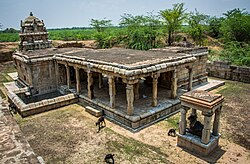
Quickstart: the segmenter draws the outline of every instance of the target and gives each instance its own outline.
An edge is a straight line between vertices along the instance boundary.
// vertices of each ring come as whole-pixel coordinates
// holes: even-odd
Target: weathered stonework
[[[43,164],[44,162],[42,158],[43,157],[38,157],[34,152],[25,138],[16,122],[8,108],[7,105],[2,102],[2,98],[0,96],[0,137],[1,135],[0,144],[0,163],[2,164],[15,163],[22,163]]]
[[[250,83],[250,68],[248,67],[231,65],[231,63],[229,62],[218,61],[215,61],[211,62],[207,62],[206,68],[207,66],[208,75],[212,77],[217,77],[219,78],[231,80],[238,81],[246,83]]]
[[[184,148],[204,156],[208,155],[218,147],[219,137],[220,137],[219,130],[220,117],[222,106],[223,101],[224,103],[224,98],[221,94],[216,94],[200,90],[194,90],[183,94],[180,98],[182,107],[181,112],[181,118],[179,124],[179,132],[177,141],[177,145]],[[187,131],[186,114],[188,109],[192,109],[191,116],[195,116],[195,121],[197,117],[196,109],[197,110],[201,111],[204,118],[202,129],[201,136],[199,137],[197,132],[192,132],[191,126]],[[211,134],[211,129],[212,117],[215,114],[212,133]],[[197,122],[191,123],[195,126]],[[201,125],[196,125],[199,126]]]
[[[60,48],[62,49],[51,48],[27,50],[23,49],[17,51],[13,54],[13,58],[16,64],[18,72],[18,82],[28,89],[21,98],[14,92],[9,94],[10,101],[20,108],[20,113],[24,116],[38,112],[44,111],[74,102],[79,97],[80,101],[86,101],[96,107],[105,112],[108,117],[132,129],[136,129],[161,119],[172,113],[175,113],[180,107],[180,102],[176,102],[181,93],[181,88],[188,90],[194,86],[207,81],[207,74],[205,68],[205,61],[208,53],[207,48],[203,47],[195,48],[170,47],[162,49],[154,49],[147,51],[142,51],[127,49],[116,48],[108,49],[101,49],[97,50],[84,48]],[[40,96],[54,92],[59,92],[63,94],[73,93],[76,97],[72,99],[64,99],[64,96],[58,97],[53,104],[51,99],[28,103],[23,103],[24,99]],[[44,42],[48,42],[45,38]]]

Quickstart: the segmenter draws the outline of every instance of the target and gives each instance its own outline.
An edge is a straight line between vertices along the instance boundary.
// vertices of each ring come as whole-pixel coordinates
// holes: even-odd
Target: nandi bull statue
[[[200,137],[202,136],[202,131],[204,127],[203,123],[202,125],[200,121],[197,121],[197,116],[195,115],[190,115],[188,118],[188,119],[190,122],[188,132],[194,135],[196,135]]]

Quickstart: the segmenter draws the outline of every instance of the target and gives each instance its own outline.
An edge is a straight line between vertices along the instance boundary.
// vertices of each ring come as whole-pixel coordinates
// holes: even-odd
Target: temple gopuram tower
[[[39,20],[37,17],[33,16],[33,14],[34,13],[30,12],[30,16],[28,17],[23,21],[21,21],[21,31],[19,35],[20,37],[20,43],[19,47],[21,51],[23,50],[25,51],[30,50],[43,49],[47,48],[51,48],[52,43],[49,39],[48,41],[48,33],[44,25],[45,25],[43,21]]]

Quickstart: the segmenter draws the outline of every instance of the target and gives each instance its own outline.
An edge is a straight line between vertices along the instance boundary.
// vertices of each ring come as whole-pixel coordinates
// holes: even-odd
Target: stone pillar
[[[187,69],[189,70],[189,78],[188,91],[191,91],[192,90],[193,76],[193,69],[191,68]]]
[[[91,100],[94,96],[94,84],[93,77],[93,73],[89,71],[88,73],[87,71],[88,80],[87,78],[88,84],[88,96]]]
[[[176,99],[177,97],[177,90],[178,86],[177,83],[178,80],[177,75],[177,70],[175,69],[172,73],[172,77],[171,92],[171,97],[172,99]]]
[[[183,135],[186,133],[186,128],[187,124],[186,117],[187,110],[182,108],[180,110],[181,115],[179,125],[179,132],[182,136]]]
[[[135,83],[134,86],[134,92],[135,100],[137,100],[141,97],[139,95],[140,81],[137,82],[139,83]]]
[[[59,66],[57,62],[55,60],[55,69],[56,81],[57,89],[59,86]]]
[[[132,115],[134,114],[134,105],[133,107],[134,103],[134,84],[138,83],[140,81],[137,79],[123,79],[122,78],[123,82],[127,84],[126,88],[126,92],[127,106],[127,115],[131,116]]]
[[[127,115],[131,116],[132,114],[133,116],[134,110],[134,105],[133,107],[134,99],[134,94],[133,90],[134,86],[135,85],[127,83],[126,90],[127,105]]]
[[[202,131],[202,135],[201,142],[205,144],[208,144],[210,140],[210,133],[212,132],[210,132],[212,115],[203,114],[204,116],[204,127]]]
[[[213,135],[218,136],[219,134],[220,121],[220,117],[222,106],[216,110],[215,111],[215,115],[213,125]]]
[[[66,71],[67,81],[67,85],[70,90],[71,83],[70,76],[70,67],[68,65],[64,65],[66,66]]]
[[[75,67],[76,81],[76,90],[78,94],[81,92],[81,85],[80,81],[79,68],[77,67]]]
[[[156,75],[153,75],[152,78],[152,106],[155,107],[157,106],[157,100],[158,88],[158,84],[157,86],[158,82],[158,77],[160,76]]]
[[[116,107],[115,106],[115,93],[116,95],[115,90],[115,81],[113,76],[111,76],[108,78],[109,88],[110,102],[111,109],[112,108]]]
[[[103,86],[102,73],[99,73],[99,88],[101,89]]]

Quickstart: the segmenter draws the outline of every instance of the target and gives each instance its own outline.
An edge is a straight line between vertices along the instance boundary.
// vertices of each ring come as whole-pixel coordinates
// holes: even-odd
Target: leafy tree
[[[222,21],[224,20],[223,18],[211,17],[208,22],[208,32],[209,36],[213,37],[214,38],[219,38],[222,34],[220,30],[220,29],[222,25]]]
[[[179,29],[186,18],[186,14],[185,13],[186,9],[184,9],[184,3],[178,3],[173,5],[173,9],[171,9],[161,10],[160,13],[162,17],[165,21],[168,32],[168,45],[170,46],[173,42],[173,36],[176,30]]]
[[[223,35],[224,38],[226,42],[231,41],[246,42],[250,42],[250,14],[243,9],[243,10],[238,9],[234,9],[229,11],[228,10],[225,14],[224,12],[225,19],[222,23],[222,25],[220,29],[222,31]]]
[[[109,48],[113,46],[112,40],[113,40],[112,32],[111,34],[110,31],[107,31],[107,27],[108,28],[112,26],[111,21],[112,20],[104,20],[106,19],[101,20],[91,19],[91,23],[90,25],[94,27],[96,29],[97,33],[94,34],[94,38],[96,39],[98,49],[99,48]]]
[[[189,34],[195,42],[196,44],[201,46],[203,42],[204,37],[204,33],[206,29],[206,27],[209,17],[210,16],[199,13],[196,9],[195,12],[191,12],[188,17],[189,30],[188,31]]]
[[[121,16],[121,20],[120,25],[124,28],[126,29],[124,34],[120,36],[120,40],[129,48],[142,50],[146,50],[157,47],[158,46],[157,41],[157,37],[160,33],[159,30],[161,27],[161,23],[158,18],[158,16],[156,16],[151,13],[150,13],[146,16],[142,15],[134,16],[130,14],[125,14]]]
[[[112,26],[111,21],[112,20],[108,20],[104,19],[103,20],[91,19],[91,21],[90,26],[94,27],[97,31],[98,32],[104,32],[105,29]]]

